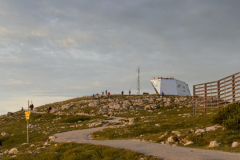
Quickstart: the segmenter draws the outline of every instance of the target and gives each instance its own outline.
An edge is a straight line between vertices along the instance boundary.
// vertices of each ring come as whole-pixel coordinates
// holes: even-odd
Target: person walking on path
[[[129,90],[129,96],[131,94],[131,90]]]
[[[105,93],[107,96],[108,93],[106,89]]]
[[[124,91],[122,91],[121,93],[123,96],[124,92]]]
[[[108,92],[108,98],[110,98],[110,92]]]

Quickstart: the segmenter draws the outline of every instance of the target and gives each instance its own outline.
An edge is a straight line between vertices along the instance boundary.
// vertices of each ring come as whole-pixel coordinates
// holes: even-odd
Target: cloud
[[[53,1],[8,1],[0,2],[0,68],[2,77],[0,81],[0,88],[7,96],[23,94],[27,96],[35,95],[41,96],[46,95],[55,96],[63,94],[72,97],[95,93],[108,89],[112,93],[119,93],[123,90],[131,89],[134,94],[136,90],[136,82],[137,74],[135,70],[140,66],[141,72],[141,91],[155,93],[149,81],[150,77],[169,77],[171,71],[173,77],[188,83],[190,87],[194,84],[215,80],[239,71],[239,39],[240,35],[239,30],[240,25],[239,16],[240,11],[238,7],[240,2],[233,0],[229,2],[216,0],[208,1],[181,1],[172,0],[160,1],[134,0],[130,1],[126,0],[105,0],[99,1],[93,0],[83,1],[71,0],[67,2],[63,0]]]
[[[29,82],[25,82],[23,81],[10,79],[10,80],[4,83],[7,85],[27,85],[32,83]]]
[[[38,31],[31,31],[31,33],[29,33],[33,36],[40,37],[46,37],[46,34],[44,33],[42,33]]]
[[[0,27],[0,34],[1,36],[5,36],[11,34],[11,31],[8,29],[4,27]]]
[[[116,32],[115,29],[108,29],[110,30],[106,30],[109,32]]]
[[[76,41],[74,39],[70,38],[65,38],[67,39],[60,39],[55,41],[61,46],[64,47],[68,47],[69,45],[76,44]]]

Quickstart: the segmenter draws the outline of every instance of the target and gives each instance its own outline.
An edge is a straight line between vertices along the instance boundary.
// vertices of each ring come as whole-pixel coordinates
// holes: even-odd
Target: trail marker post
[[[28,131],[28,127],[29,125],[28,124],[30,116],[31,111],[30,113],[30,111],[26,111],[25,114],[26,119],[27,123],[27,143],[29,143],[29,138]]]

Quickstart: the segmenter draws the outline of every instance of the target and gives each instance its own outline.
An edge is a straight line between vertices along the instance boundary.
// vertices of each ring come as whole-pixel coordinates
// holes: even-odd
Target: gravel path
[[[90,134],[96,131],[106,128],[107,127],[97,127],[99,128],[94,128],[88,129],[78,130],[54,134],[58,137],[53,141],[58,142],[68,142],[87,143],[99,145],[103,145],[118,148],[128,149],[134,151],[163,158],[165,160],[240,160],[240,154],[217,151],[213,151],[207,150],[197,149],[182,147],[176,147],[154,143],[144,142],[140,142],[133,140],[104,140],[100,141],[92,140],[89,139],[89,134]]]

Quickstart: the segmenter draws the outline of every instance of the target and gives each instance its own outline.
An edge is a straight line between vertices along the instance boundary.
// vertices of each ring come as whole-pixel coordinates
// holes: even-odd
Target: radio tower
[[[137,69],[138,73],[137,86],[137,93],[139,96],[140,92],[140,67],[138,67],[138,71]]]

